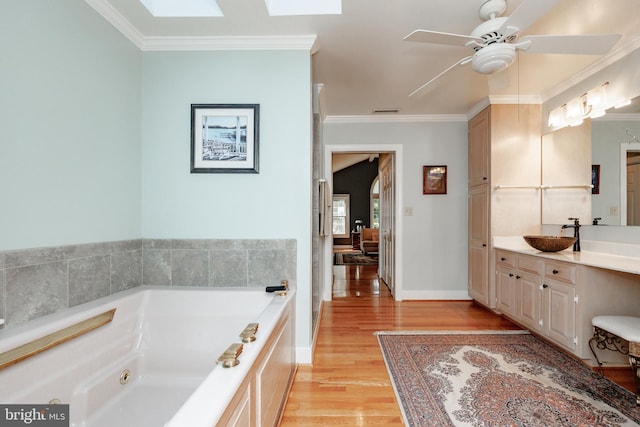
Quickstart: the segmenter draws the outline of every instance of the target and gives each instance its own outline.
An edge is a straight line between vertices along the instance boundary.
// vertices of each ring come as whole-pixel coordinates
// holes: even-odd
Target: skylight
[[[221,17],[223,14],[215,0],[182,0],[178,1],[172,0],[139,0],[154,17]]]
[[[304,15],[340,14],[342,13],[341,6],[342,0],[264,0],[270,16]]]
[[[139,0],[154,17],[219,17],[224,16],[220,8],[215,0]],[[318,15],[331,14],[341,14],[342,10],[342,0],[264,0],[267,9],[270,16]]]

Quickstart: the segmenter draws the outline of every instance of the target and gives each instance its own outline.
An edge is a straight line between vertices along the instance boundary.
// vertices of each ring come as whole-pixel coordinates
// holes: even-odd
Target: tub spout
[[[239,364],[238,356],[242,353],[243,348],[243,344],[235,343],[227,348],[224,353],[219,356],[218,362],[222,362],[224,368],[228,368],[236,366]]]

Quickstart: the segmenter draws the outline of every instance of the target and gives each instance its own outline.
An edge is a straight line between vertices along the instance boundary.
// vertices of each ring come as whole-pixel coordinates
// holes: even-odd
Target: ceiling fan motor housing
[[[487,0],[480,6],[479,13],[480,18],[485,21],[503,15],[507,7],[506,0]]]
[[[515,47],[513,44],[505,43],[495,43],[486,46],[477,51],[473,56],[472,61],[472,69],[477,72],[485,74],[491,74],[506,68],[513,63],[515,56]]]

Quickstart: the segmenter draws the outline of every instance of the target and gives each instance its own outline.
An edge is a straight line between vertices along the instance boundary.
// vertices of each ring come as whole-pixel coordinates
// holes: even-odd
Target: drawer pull
[[[548,286],[547,284],[543,284],[542,286],[544,290],[545,289],[549,287]]]
[[[522,277],[518,275],[517,274],[516,279],[520,279]]]
[[[559,272],[559,271],[555,269],[553,270],[552,271],[553,274],[558,274]]]
[[[506,258],[502,257],[501,256],[501,261],[506,261]]]
[[[515,275],[513,273],[509,273],[509,277],[513,277]]]

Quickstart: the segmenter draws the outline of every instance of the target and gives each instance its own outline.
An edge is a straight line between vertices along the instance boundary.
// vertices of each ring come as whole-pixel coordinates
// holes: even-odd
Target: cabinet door
[[[516,300],[516,288],[515,269],[506,267],[499,264],[496,269],[496,285],[497,307],[501,312],[513,316],[517,315],[515,306]]]
[[[542,325],[543,333],[558,344],[567,348],[573,351],[577,347],[574,341],[575,335],[575,299],[576,293],[574,285],[561,282],[552,279],[544,278],[542,303],[543,314]]]
[[[518,285],[518,292],[516,300],[517,318],[523,325],[535,331],[540,330],[540,303],[541,293],[540,288],[541,284],[541,280],[540,276],[526,272],[518,271],[516,277]]]
[[[488,183],[489,159],[488,151],[490,135],[490,107],[488,107],[472,118],[469,122],[469,132],[468,139],[469,143],[468,150],[468,172],[469,186],[474,186],[479,184]]]
[[[486,185],[474,187],[469,190],[469,273],[468,277],[469,283],[469,292],[470,296],[482,304],[490,306],[490,299],[488,283],[488,201],[488,194]]]

